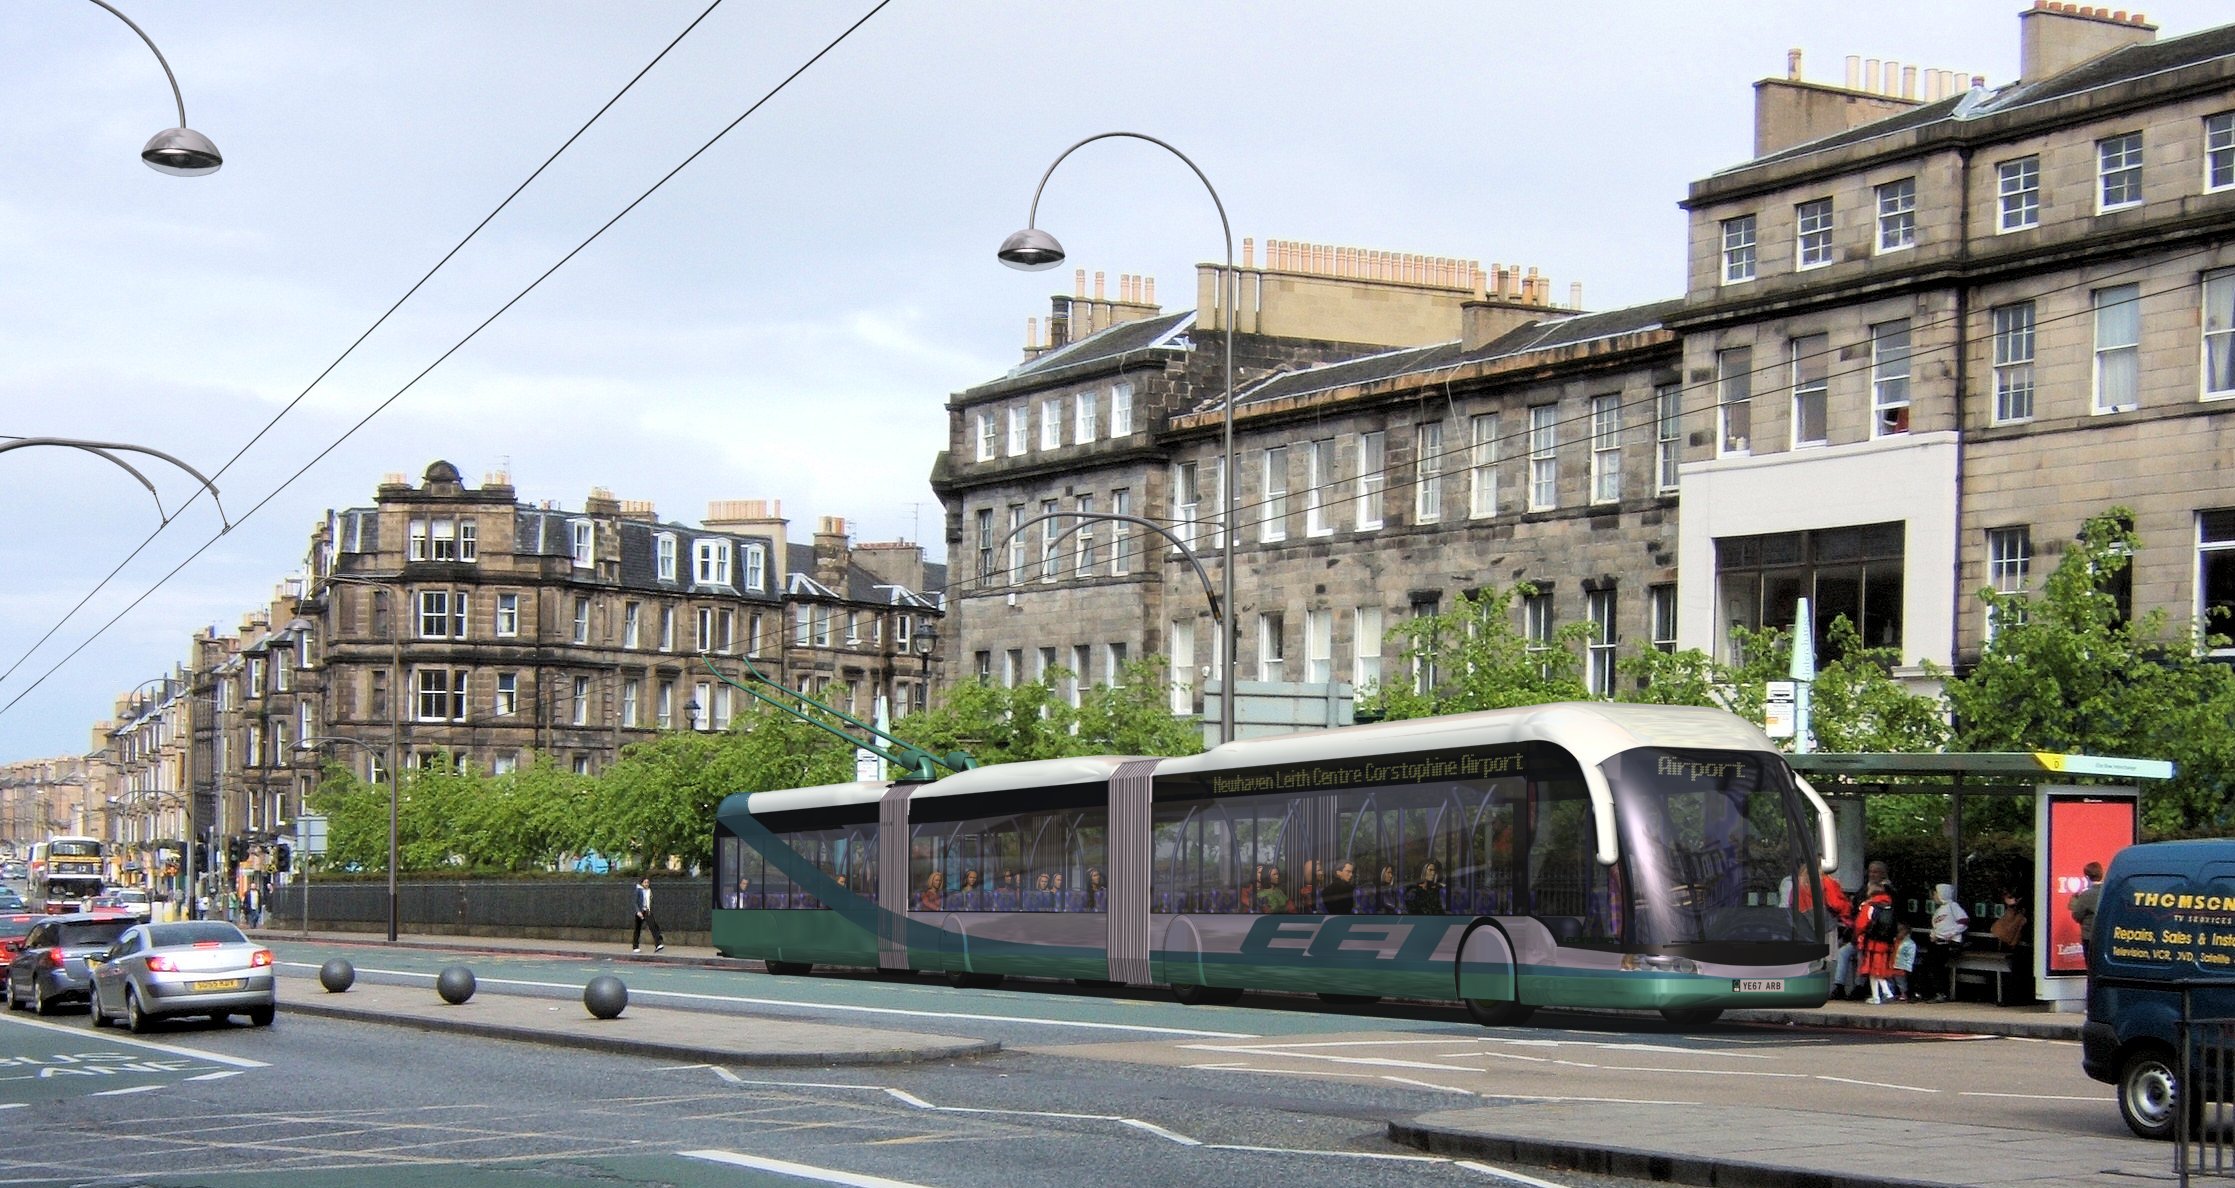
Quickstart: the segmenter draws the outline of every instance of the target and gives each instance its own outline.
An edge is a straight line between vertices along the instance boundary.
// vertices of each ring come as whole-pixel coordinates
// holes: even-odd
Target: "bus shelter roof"
[[[2174,766],[2170,761],[2044,752],[1923,753],[1860,753],[1806,752],[1786,756],[1791,768],[1807,776],[1839,775],[1878,778],[1913,776],[2021,778],[2115,777],[2125,779],[2168,779],[2174,775]]]

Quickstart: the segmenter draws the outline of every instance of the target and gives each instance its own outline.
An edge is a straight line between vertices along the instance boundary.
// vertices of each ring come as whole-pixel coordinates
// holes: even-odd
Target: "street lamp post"
[[[398,938],[398,776],[391,744],[386,773],[389,795],[387,881],[387,940],[393,944]],[[319,736],[301,739],[297,751],[315,751],[317,747],[329,744],[341,744],[360,747],[377,762],[381,762],[381,752],[372,745],[356,739],[337,736]]]
[[[1236,629],[1232,613],[1234,598],[1235,471],[1234,456],[1234,332],[1236,313],[1233,237],[1223,203],[1207,176],[1190,158],[1165,141],[1136,132],[1111,131],[1084,138],[1063,151],[1047,169],[1034,193],[1026,228],[1008,236],[996,253],[1006,265],[1026,271],[1045,271],[1062,263],[1066,256],[1058,240],[1037,227],[1037,206],[1049,178],[1066,157],[1087,144],[1110,138],[1136,139],[1161,147],[1185,163],[1204,184],[1217,209],[1225,244],[1225,267],[1219,290],[1224,303],[1225,340],[1221,494],[1221,605],[1226,612],[1219,618],[1221,674],[1221,742],[1235,739],[1235,697]]]
[[[140,157],[152,168],[160,172],[181,176],[202,176],[216,172],[223,164],[222,156],[211,140],[187,126],[182,94],[166,59],[146,32],[106,0],[90,0],[126,24],[148,45],[162,67],[173,92],[179,118],[177,127],[159,131],[144,147]]]
[[[921,708],[929,710],[929,662],[936,649],[938,634],[935,624],[927,618],[915,629],[913,643],[921,664],[920,690]]]

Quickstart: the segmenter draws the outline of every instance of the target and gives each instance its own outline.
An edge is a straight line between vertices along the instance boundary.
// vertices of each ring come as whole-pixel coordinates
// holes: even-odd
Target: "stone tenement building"
[[[2020,16],[2021,77],[1995,88],[1976,78],[1851,60],[1845,86],[1803,81],[1795,53],[1785,76],[1758,84],[1754,159],[1691,184],[1688,289],[1681,300],[1591,315],[1551,307],[1541,281],[1469,265],[1287,244],[1239,267],[1236,426],[1239,675],[1244,679],[1382,680],[1387,630],[1462,591],[1528,579],[1543,591],[1515,611],[1532,637],[1579,618],[1594,624],[1590,685],[1609,691],[1617,657],[1644,647],[1701,647],[1728,658],[1733,628],[1792,624],[1796,598],[1810,598],[1817,641],[1837,614],[1901,656],[1907,672],[1974,659],[1988,631],[1977,589],[2032,589],[2088,516],[2124,503],[2144,541],[2132,571],[2131,605],[2188,620],[2235,608],[2235,487],[2220,464],[2235,439],[2235,26],[2162,41],[2140,17],[2040,2]],[[1174,709],[1199,707],[1192,684],[1218,657],[1201,585],[1161,539],[1104,522],[1057,540],[1033,516],[1108,510],[1153,518],[1192,541],[1217,580],[1221,448],[1219,267],[1201,268],[1199,314],[1164,314],[1129,280],[1116,301],[1057,297],[1049,342],[1008,375],[950,398],[950,440],[935,472],[960,573],[951,602],[970,670],[1008,683],[1058,663],[1099,681],[1117,656],[1157,650],[1175,659]]]

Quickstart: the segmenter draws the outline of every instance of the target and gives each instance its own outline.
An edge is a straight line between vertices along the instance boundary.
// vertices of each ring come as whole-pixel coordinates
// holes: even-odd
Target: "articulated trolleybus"
[[[1338,1003],[1393,996],[1462,1000],[1483,1024],[1518,1024],[1540,1005],[1656,1010],[1678,1024],[1702,1025],[1732,1006],[1818,1006],[1828,997],[1828,947],[1819,879],[1832,848],[1829,811],[1758,729],[1717,710],[1578,702],[1246,739],[1186,759],[1076,758],[973,768],[938,780],[874,781],[728,796],[718,810],[714,944],[724,955],[763,959],[772,973],[804,973],[813,965],[944,972],[959,985],[992,985],[1008,974],[1170,986],[1184,1002],[1228,1002],[1248,988],[1313,993]]]

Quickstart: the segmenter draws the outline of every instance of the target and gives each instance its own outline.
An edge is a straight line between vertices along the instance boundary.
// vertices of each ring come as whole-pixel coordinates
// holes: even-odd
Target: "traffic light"
[[[227,843],[229,859],[231,863],[236,865],[246,860],[247,855],[247,844],[245,839],[237,835],[228,838]]]
[[[292,851],[290,845],[285,842],[279,842],[274,849],[275,861],[274,870],[279,873],[288,873],[291,868]]]

